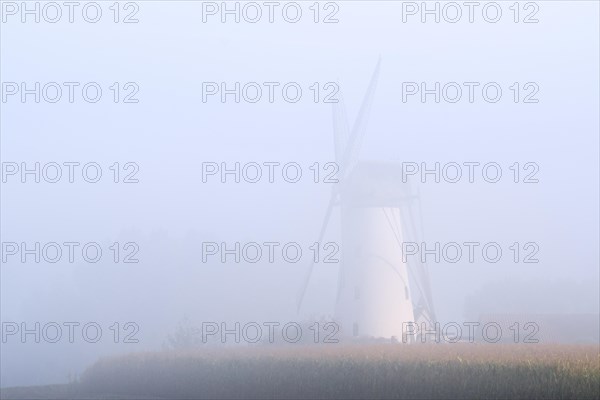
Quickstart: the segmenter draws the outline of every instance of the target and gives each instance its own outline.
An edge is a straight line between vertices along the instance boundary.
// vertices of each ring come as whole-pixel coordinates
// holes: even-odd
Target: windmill
[[[333,187],[323,223],[319,235],[319,242],[323,241],[335,207],[340,207],[342,247],[342,263],[340,268],[335,311],[335,317],[345,336],[380,338],[401,338],[404,322],[425,323],[429,330],[435,321],[431,293],[426,265],[418,260],[402,261],[402,242],[407,241],[420,242],[418,226],[423,224],[415,219],[414,204],[419,202],[419,196],[413,193],[409,183],[402,183],[401,167],[397,164],[389,163],[359,161],[359,151],[366,129],[367,119],[373,100],[380,68],[380,60],[374,72],[354,126],[350,132],[342,103],[335,103],[333,111],[334,137],[336,162],[339,166],[339,184]],[[314,264],[310,263],[298,299],[298,311],[301,306],[309,284]]]

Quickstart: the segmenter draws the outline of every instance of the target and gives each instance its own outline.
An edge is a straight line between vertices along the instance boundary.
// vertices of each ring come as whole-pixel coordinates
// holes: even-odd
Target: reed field
[[[600,355],[598,345],[484,345],[466,343],[437,345],[400,345],[396,344],[350,345],[225,347],[206,347],[195,350],[140,353],[99,360],[85,371],[78,383],[58,386],[44,394],[37,392],[39,398],[51,398],[53,389],[59,398],[162,398],[173,399],[196,398],[272,398],[338,398],[456,399],[596,399],[600,398]],[[26,388],[3,390],[3,398],[28,398]]]

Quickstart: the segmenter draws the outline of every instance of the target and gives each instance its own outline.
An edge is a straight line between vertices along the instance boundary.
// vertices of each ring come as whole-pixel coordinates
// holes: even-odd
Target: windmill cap
[[[399,207],[416,198],[416,193],[412,190],[408,177],[403,177],[403,173],[401,165],[397,163],[366,161],[359,161],[352,169],[344,179],[340,181],[340,187],[341,201],[342,205],[365,207]]]

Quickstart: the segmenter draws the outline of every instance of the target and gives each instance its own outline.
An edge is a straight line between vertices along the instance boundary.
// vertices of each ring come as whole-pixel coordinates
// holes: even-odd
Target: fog
[[[335,206],[301,306],[298,301],[330,199],[332,184],[326,182],[328,163],[335,162],[334,121],[342,106],[351,131],[379,62],[379,72],[357,159],[385,163],[405,174],[418,198],[414,208],[421,244],[479,242],[473,262],[468,260],[466,246],[459,261],[426,259],[437,321],[444,323],[477,320],[481,314],[540,315],[599,314],[599,40],[598,3],[539,2],[538,24],[515,23],[506,2],[500,22],[488,23],[476,12],[474,21],[421,23],[419,15],[404,15],[402,2],[338,2],[337,23],[314,23],[310,3],[300,2],[304,15],[298,23],[288,23],[276,12],[274,21],[221,23],[219,14],[203,16],[202,2],[142,1],[135,15],[139,23],[114,23],[109,3],[100,2],[104,14],[98,23],[87,23],[76,11],[74,23],[23,22],[2,4],[0,79],[2,83],[0,154],[2,161],[1,220],[2,252],[0,308],[4,336],[10,323],[29,329],[53,322],[63,326],[63,337],[56,343],[17,333],[2,339],[0,386],[64,383],[102,356],[163,348],[182,321],[227,323],[311,321],[334,316],[340,263],[324,263],[325,243],[337,243],[343,251],[340,208]],[[231,250],[236,244],[278,242],[272,263],[265,248],[259,262],[234,261],[235,255],[206,255],[206,243],[226,244]],[[220,82],[230,89],[256,81],[264,94],[255,104],[229,94],[222,103]],[[22,81],[28,90],[55,81],[62,87],[63,97],[54,104],[29,94],[21,102]],[[453,104],[454,85],[435,102],[435,93],[421,97],[421,81],[428,90],[456,81],[463,97]],[[102,327],[102,339],[94,344],[82,339],[80,328],[91,321]],[[81,86],[94,81],[102,88],[102,98],[94,104],[81,98]],[[86,163],[99,165],[103,175],[97,183],[87,183],[80,172]],[[288,262],[280,250],[287,243],[297,243],[304,252],[298,262]],[[286,101],[281,87],[293,81],[303,89],[298,102]],[[485,243],[497,243],[504,255],[492,263],[480,253]],[[481,87],[492,82],[503,91],[497,102],[485,101]],[[99,262],[87,262],[80,251],[86,243],[97,243],[87,254],[93,259],[96,246],[103,250]],[[54,246],[44,258],[41,249],[48,243],[59,243],[63,256],[53,264]],[[62,178],[55,184],[44,179],[43,168],[54,178],[53,162],[61,166]],[[493,184],[496,168],[482,176],[483,165],[499,166],[503,176]],[[223,166],[233,169],[240,162],[240,182],[231,174],[220,175]],[[23,162],[29,170],[40,162],[39,184],[33,173],[22,175]],[[78,82],[72,104],[64,82]],[[433,169],[440,162],[439,183],[433,174],[421,174],[423,167]],[[78,323],[71,344],[64,323]],[[40,262],[21,248],[33,249],[40,242]],[[462,178],[453,184],[454,166],[461,165]],[[261,165],[262,178],[253,184],[255,165]],[[273,103],[264,82],[275,82]],[[77,242],[72,263],[66,243]],[[74,162],[73,184],[64,163]],[[124,337],[133,332],[137,343],[124,343]],[[465,82],[474,82],[472,103]],[[287,163],[296,163],[286,176],[281,171]],[[275,163],[272,184],[267,163]],[[319,20],[335,10],[322,8]],[[466,163],[474,163],[473,183]],[[135,9],[121,9],[120,19]],[[340,103],[326,103],[329,94]],[[294,181],[298,165],[302,178]]]

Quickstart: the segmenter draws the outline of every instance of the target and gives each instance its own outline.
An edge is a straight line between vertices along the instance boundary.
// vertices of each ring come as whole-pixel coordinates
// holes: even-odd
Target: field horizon
[[[247,398],[354,398],[358,399],[385,398],[409,399],[488,398],[563,398],[600,399],[600,347],[595,345],[556,345],[536,344],[492,345],[463,344],[414,345],[387,344],[345,345],[221,347],[203,347],[198,349],[135,353],[101,359],[84,371],[79,382],[61,385],[6,388],[0,390],[2,399],[62,398],[67,399],[118,399]]]

